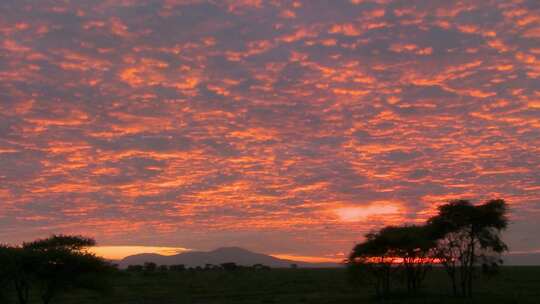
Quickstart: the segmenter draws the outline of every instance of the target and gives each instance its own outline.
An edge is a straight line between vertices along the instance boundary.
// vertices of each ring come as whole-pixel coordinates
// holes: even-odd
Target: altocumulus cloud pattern
[[[540,215],[540,2],[535,0],[494,1],[360,1],[194,1],[170,0],[44,1],[1,0],[0,9],[0,239],[13,242],[58,232],[93,234],[101,243],[180,245],[193,248],[211,248],[223,244],[241,244],[256,250],[330,256],[346,251],[363,233],[386,224],[422,221],[434,212],[438,204],[452,198],[486,199],[503,196],[511,205],[514,223],[506,238],[515,250],[539,250],[540,236],[535,232]]]

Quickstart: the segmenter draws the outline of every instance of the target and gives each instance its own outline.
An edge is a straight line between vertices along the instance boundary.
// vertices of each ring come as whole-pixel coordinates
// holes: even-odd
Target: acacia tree
[[[12,272],[13,264],[11,260],[10,255],[11,248],[6,245],[0,244],[0,302],[6,301],[8,291],[13,279],[12,276]]]
[[[365,235],[365,241],[356,245],[353,249],[346,262],[348,266],[350,276],[353,282],[358,282],[370,284],[374,287],[377,296],[384,296],[390,293],[391,289],[391,283],[392,275],[397,268],[397,258],[393,253],[390,243],[386,235],[376,232],[372,232]]]
[[[60,292],[73,287],[82,287],[92,289],[98,287],[101,280],[98,280],[96,276],[107,271],[110,266],[103,260],[90,253],[85,249],[96,244],[93,239],[77,236],[54,235],[50,237],[23,244],[21,249],[26,255],[24,258],[28,260],[28,256],[32,257],[31,264],[33,268],[27,271],[33,276],[36,284],[39,288],[42,303],[47,304]]]
[[[433,238],[428,226],[410,225],[404,226],[391,226],[383,228],[379,233],[379,237],[384,237],[387,241],[389,253],[398,258],[398,262],[401,267],[405,277],[408,293],[416,293],[424,280],[434,261],[434,257],[433,253],[436,246],[436,240]]]
[[[478,265],[482,265],[482,269],[493,269],[502,263],[500,255],[508,248],[501,238],[501,233],[508,226],[507,211],[507,203],[501,199],[494,199],[479,205],[474,205],[468,200],[455,200],[439,207],[439,213],[430,219],[428,223],[438,241],[436,256],[444,267],[451,280],[454,295],[472,296],[474,275]]]
[[[25,304],[29,302],[30,288],[35,278],[34,272],[36,263],[36,256],[31,252],[26,251],[22,248],[17,246],[12,246],[2,245],[0,248],[0,282],[5,291],[7,287],[13,287],[15,291],[16,297],[19,304]]]

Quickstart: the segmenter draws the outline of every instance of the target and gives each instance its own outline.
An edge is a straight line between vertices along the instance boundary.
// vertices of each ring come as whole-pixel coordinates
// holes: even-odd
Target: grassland
[[[375,303],[381,303],[381,299],[376,299],[370,286],[354,286],[349,283],[345,269],[274,269],[267,271],[242,270],[233,272],[219,271],[135,273],[121,271],[110,277],[107,291],[101,294],[82,291],[74,291],[64,294],[52,302],[62,304],[72,303],[91,304],[118,304],[127,303],[131,304],[214,303]],[[411,297],[397,290],[391,298],[385,299],[383,303],[506,303],[535,304],[540,303],[540,267],[503,267],[499,275],[492,278],[478,278],[475,296],[471,299],[451,298],[448,282],[442,269],[436,269],[430,274],[420,295]]]

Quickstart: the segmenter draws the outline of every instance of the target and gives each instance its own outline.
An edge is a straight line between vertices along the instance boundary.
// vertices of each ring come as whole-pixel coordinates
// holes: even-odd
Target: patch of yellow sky
[[[171,247],[149,246],[98,246],[90,248],[90,252],[107,259],[119,260],[128,256],[137,254],[148,253],[153,253],[163,255],[173,255],[188,251],[190,251],[190,249],[179,247]]]

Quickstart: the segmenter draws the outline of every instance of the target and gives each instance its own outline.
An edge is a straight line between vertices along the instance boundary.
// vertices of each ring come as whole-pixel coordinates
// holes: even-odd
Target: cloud
[[[231,1],[97,1],[91,4],[78,1],[41,1],[26,6],[15,0],[5,0],[0,5],[3,14],[0,24],[0,199],[0,238],[15,243],[54,232],[91,234],[105,244],[154,245],[210,249],[224,245],[244,245],[261,252],[283,252],[297,256],[328,255],[345,251],[366,232],[385,224],[422,221],[447,199],[463,197],[478,200],[507,197],[514,215],[523,220],[518,231],[532,231],[538,216],[540,153],[539,18],[539,7],[535,1],[469,1],[465,3],[410,1]],[[513,250],[529,250],[535,239],[523,241],[514,233],[508,233]]]
[[[369,204],[365,206],[351,207],[345,207],[339,208],[334,211],[337,215],[339,219],[345,222],[351,222],[372,220],[375,218],[384,218],[385,222],[389,217],[399,215],[397,214],[403,213],[403,207],[396,203],[390,202],[381,201],[377,202],[377,201]]]

